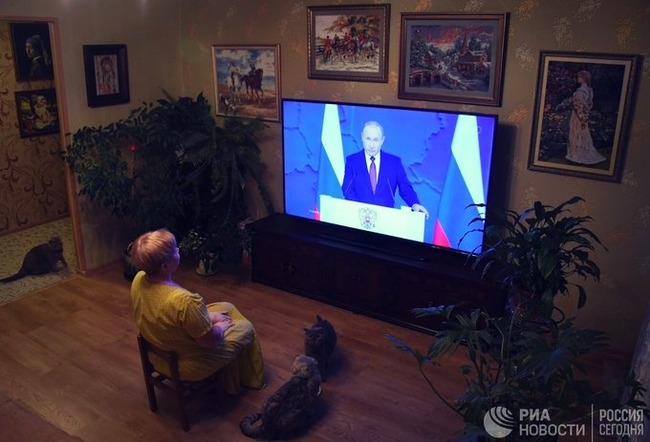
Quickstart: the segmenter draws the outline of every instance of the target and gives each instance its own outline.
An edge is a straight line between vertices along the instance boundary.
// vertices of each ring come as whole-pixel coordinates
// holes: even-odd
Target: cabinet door
[[[253,281],[265,283],[290,291],[306,292],[317,296],[330,290],[331,282],[329,277],[331,265],[327,255],[326,251],[316,245],[278,237],[265,235],[253,237],[251,260],[252,264],[252,277]]]
[[[394,269],[395,281],[399,281],[399,296],[396,302],[395,316],[406,322],[432,330],[440,330],[443,322],[437,318],[428,316],[417,318],[411,311],[415,308],[433,307],[441,305],[457,305],[460,310],[470,310],[482,304],[485,298],[485,290],[479,282],[471,278],[465,279],[441,273],[429,272],[407,268]]]
[[[334,264],[334,296],[339,300],[347,304],[350,308],[361,312],[383,314],[385,309],[390,305],[390,293],[386,289],[385,279],[389,276],[390,270],[386,265],[385,261],[373,259],[363,255],[351,253],[340,252],[335,255]]]

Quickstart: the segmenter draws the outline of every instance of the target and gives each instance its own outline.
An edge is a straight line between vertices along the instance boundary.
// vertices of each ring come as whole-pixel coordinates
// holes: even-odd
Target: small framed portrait
[[[23,138],[59,133],[59,119],[55,89],[42,89],[38,90],[32,90],[15,92],[20,137]]]
[[[13,47],[13,54],[15,65],[16,80],[19,82],[41,80],[52,80],[54,75],[50,36],[48,23],[42,22],[40,23],[10,23],[10,28]]]
[[[281,82],[280,77],[280,45],[214,45],[212,49],[212,54],[216,109],[216,114],[223,116],[227,115],[240,117],[259,118],[269,121],[280,121]]]
[[[129,103],[130,97],[128,70],[127,47],[121,43],[113,45],[83,45],[83,51],[87,98],[88,107],[98,107]]]
[[[390,20],[390,4],[369,4],[361,5],[315,6],[308,8],[308,77],[314,79],[377,82],[388,82],[388,56]]]
[[[620,181],[622,170],[628,129],[631,119],[633,96],[637,79],[640,55],[542,51],[540,56],[528,168],[532,170],[616,182]]]
[[[508,15],[504,13],[498,14],[453,14],[401,13],[400,55],[398,97],[402,99],[408,99],[494,106],[501,106]]]

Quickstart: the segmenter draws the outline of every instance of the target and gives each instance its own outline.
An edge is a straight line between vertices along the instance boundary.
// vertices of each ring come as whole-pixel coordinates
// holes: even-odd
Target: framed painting
[[[87,99],[88,107],[99,107],[130,103],[130,95],[128,69],[127,48],[125,44],[114,44],[110,45],[83,45],[83,51]]]
[[[543,51],[540,55],[528,169],[609,181],[619,181],[621,176],[628,129],[631,118],[633,96],[640,59],[638,55]]]
[[[229,115],[241,117],[258,118],[270,121],[280,121],[281,82],[280,77],[280,45],[214,45],[212,49],[212,54],[216,109],[216,115]]]
[[[20,91],[15,92],[18,122],[19,124],[20,137],[23,138],[59,133],[59,119],[55,89],[42,89],[38,90]]]
[[[402,13],[401,18],[399,81],[398,86],[398,98],[495,106],[501,106],[506,35],[508,17],[507,13],[497,14],[452,14]]]
[[[42,22],[38,23],[9,23],[11,33],[15,66],[16,80],[19,82],[37,80],[51,80],[54,78],[53,71],[53,66],[50,36],[48,23]]]
[[[384,82],[388,82],[388,57],[390,18],[390,4],[318,6],[308,7],[308,77],[314,79]]]

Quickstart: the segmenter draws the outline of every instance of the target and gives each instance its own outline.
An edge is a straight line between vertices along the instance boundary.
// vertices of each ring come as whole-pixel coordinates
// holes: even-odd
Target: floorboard
[[[191,405],[191,432],[184,433],[176,419],[174,405],[161,395],[158,413],[149,412],[135,337],[137,332],[131,317],[129,283],[123,279],[121,265],[115,265],[88,275],[79,275],[67,281],[0,307],[0,392],[8,398],[3,404],[14,403],[38,419],[87,442],[121,441],[245,441],[238,428],[240,418],[259,409],[265,398],[287,380],[292,359],[302,351],[303,328],[313,323],[317,314],[333,323],[338,333],[338,346],[331,362],[332,366],[310,429],[295,440],[316,441],[449,441],[462,426],[460,418],[442,404],[430,391],[410,356],[395,349],[383,335],[392,334],[425,350],[432,340],[431,336],[380,321],[249,281],[246,273],[226,273],[203,278],[184,266],[179,272],[177,280],[186,287],[202,294],[207,303],[222,300],[233,302],[256,326],[265,358],[268,387],[261,391],[248,391],[237,397],[217,395]],[[464,381],[459,373],[460,359],[451,359],[448,365],[426,368],[443,393],[452,399],[463,390]],[[28,425],[23,418],[9,423],[9,427]],[[29,438],[35,442],[45,441],[35,434]]]

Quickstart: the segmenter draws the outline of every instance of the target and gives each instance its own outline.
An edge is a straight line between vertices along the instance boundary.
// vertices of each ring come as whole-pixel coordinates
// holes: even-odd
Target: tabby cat
[[[317,360],[304,355],[298,355],[293,363],[292,377],[264,402],[260,413],[250,415],[243,418],[240,423],[240,430],[246,436],[260,440],[269,440],[282,439],[292,437],[298,430],[305,429],[312,414],[314,401],[320,393],[320,386],[321,380]]]
[[[336,345],[337,339],[335,330],[331,323],[317,315],[316,323],[310,327],[304,329],[305,333],[304,338],[304,353],[312,357],[317,360],[323,381],[326,379],[330,357]]]
[[[64,258],[63,253],[63,244],[61,238],[57,236],[50,239],[47,243],[39,244],[28,251],[24,258],[20,270],[14,275],[0,280],[0,282],[6,283],[17,280],[26,276],[41,275],[52,272],[56,272],[61,268],[67,267],[67,263]]]

